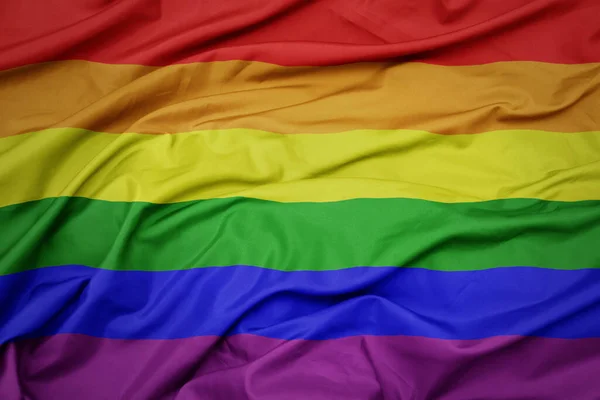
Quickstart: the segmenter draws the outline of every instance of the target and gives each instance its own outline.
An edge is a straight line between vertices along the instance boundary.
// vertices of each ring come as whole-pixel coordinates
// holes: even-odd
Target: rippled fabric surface
[[[403,400],[598,399],[600,384],[600,250],[600,3],[595,0],[421,0],[221,1],[155,0],[5,0],[0,6],[0,392],[1,400],[107,399],[138,400],[382,399]]]

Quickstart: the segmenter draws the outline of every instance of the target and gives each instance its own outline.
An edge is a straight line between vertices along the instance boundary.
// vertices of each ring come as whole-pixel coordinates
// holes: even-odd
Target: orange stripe
[[[473,133],[497,130],[520,129],[572,132],[597,130],[600,119],[600,64],[565,65],[523,62],[498,63],[476,66],[441,66],[419,63],[367,63],[328,67],[284,67],[255,62],[235,61],[152,67],[129,65],[111,65],[80,61],[63,61],[30,66],[0,73],[0,118],[2,125],[0,137],[51,128],[72,127],[104,132],[171,133],[215,129],[248,128],[283,133],[318,133],[347,131],[357,129],[414,129],[443,134]]]

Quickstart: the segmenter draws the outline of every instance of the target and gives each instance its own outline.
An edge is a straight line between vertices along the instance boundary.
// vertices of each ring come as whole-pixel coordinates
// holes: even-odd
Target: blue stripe
[[[77,333],[109,338],[162,339],[209,335],[248,333],[283,339],[326,339],[357,335],[410,335],[449,339],[471,339],[502,335],[529,335],[560,338],[600,337],[600,270],[555,270],[521,267],[461,272],[445,272],[420,269],[372,267],[320,272],[311,271],[287,272],[244,266],[225,267],[163,272],[111,271],[78,266],[61,266],[30,271],[0,277],[0,342],[61,333]]]

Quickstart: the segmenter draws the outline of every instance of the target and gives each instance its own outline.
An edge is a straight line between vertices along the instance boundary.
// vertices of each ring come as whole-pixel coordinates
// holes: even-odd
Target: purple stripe
[[[596,376],[600,368],[600,339],[557,339],[511,336],[477,340],[446,340],[417,337],[387,337],[361,336],[322,341],[294,340],[290,341],[241,334],[220,341],[216,336],[168,340],[120,340],[65,334],[42,339],[32,339],[4,345],[0,355],[0,391],[3,400],[106,399],[227,399],[324,399],[487,399],[591,399],[600,392],[600,380]]]

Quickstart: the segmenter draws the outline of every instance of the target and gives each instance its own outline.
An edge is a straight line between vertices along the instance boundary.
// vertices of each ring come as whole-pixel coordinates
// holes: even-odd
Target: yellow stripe
[[[498,131],[475,135],[438,135],[420,131],[353,131],[337,134],[303,135],[286,135],[250,130],[201,131],[173,135],[111,134],[72,129],[54,129],[0,139],[0,156],[2,160],[0,206],[55,196],[76,196],[115,201],[141,201],[164,203],[219,197],[244,196],[286,202],[304,201],[321,202],[363,197],[379,198],[394,197],[418,198],[446,202],[463,202],[507,198],[535,198],[570,201],[600,198],[600,131],[570,134],[538,131]]]
[[[568,132],[597,130],[600,119],[600,64],[562,65],[528,62],[509,62],[470,66],[442,66],[417,63],[368,63],[323,67],[283,67],[258,62],[238,61],[200,63],[162,67],[150,67],[130,65],[110,65],[81,61],[62,61],[33,65],[0,73],[0,137],[52,128],[73,127],[105,132],[165,133],[234,128],[257,129],[281,133],[332,133],[360,129],[415,129],[444,134],[462,134],[511,129],[525,129]]]

